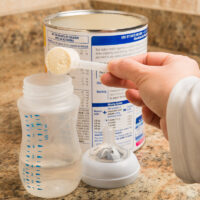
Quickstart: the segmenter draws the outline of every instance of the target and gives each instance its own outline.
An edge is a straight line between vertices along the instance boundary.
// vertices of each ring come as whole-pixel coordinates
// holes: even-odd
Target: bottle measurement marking
[[[48,131],[47,124],[42,123],[40,115],[30,115],[26,114],[23,116],[27,119],[25,119],[26,123],[25,125],[27,133],[26,136],[27,136],[26,143],[26,155],[25,165],[22,170],[23,170],[23,179],[25,184],[27,188],[41,190],[43,190],[41,184],[42,183],[41,174],[42,167],[40,163],[41,163],[43,157],[41,153],[43,152],[42,150],[44,147],[44,141],[49,139],[48,138]],[[34,138],[34,145],[32,142],[31,138]],[[36,187],[31,184],[35,184],[36,182]]]

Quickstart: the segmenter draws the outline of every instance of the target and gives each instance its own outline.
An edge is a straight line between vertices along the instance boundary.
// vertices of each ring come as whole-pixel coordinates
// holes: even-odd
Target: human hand
[[[198,65],[196,61],[185,56],[169,54],[167,53],[156,53],[153,52],[145,54],[126,58],[118,59],[111,61],[108,65],[108,73],[102,75],[101,79],[102,83],[108,86],[116,87],[127,88],[126,96],[129,101],[137,106],[142,106],[142,112],[144,121],[149,124],[162,129],[165,137],[168,138],[166,123],[166,111],[168,99],[170,93],[172,89],[178,81],[188,76],[196,76],[200,77],[200,73]]]

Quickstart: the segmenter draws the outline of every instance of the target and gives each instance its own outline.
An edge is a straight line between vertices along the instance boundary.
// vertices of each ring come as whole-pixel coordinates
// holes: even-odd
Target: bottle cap
[[[129,184],[134,182],[138,176],[140,169],[140,165],[138,161],[136,156],[132,152],[121,147],[115,144],[113,131],[109,129],[105,130],[105,127],[103,131],[104,139],[104,143],[85,152],[82,159],[83,173],[82,180],[87,184],[95,187],[102,188],[112,188],[121,187]]]

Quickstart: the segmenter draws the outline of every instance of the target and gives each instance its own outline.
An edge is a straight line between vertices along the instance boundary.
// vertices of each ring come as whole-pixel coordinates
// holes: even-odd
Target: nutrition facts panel
[[[118,144],[125,145],[130,148],[133,146],[133,142],[132,138],[133,126],[133,106],[129,102],[129,101],[125,99],[125,90],[121,89],[105,87],[100,81],[100,78],[102,74],[101,72],[93,71],[91,80],[94,83],[92,87],[92,115],[93,117],[92,122],[93,132],[92,137],[93,146],[97,145],[102,143],[102,127],[106,126],[106,123],[108,123],[108,126],[112,127],[116,134],[116,141]]]

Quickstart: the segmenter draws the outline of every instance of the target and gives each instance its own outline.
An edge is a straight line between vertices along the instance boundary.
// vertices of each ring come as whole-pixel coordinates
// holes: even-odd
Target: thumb
[[[149,72],[152,67],[150,66],[145,65],[133,59],[129,58],[124,58],[120,59],[111,61],[108,65],[108,71],[113,75],[121,79],[134,81],[133,82],[136,84],[136,87],[139,87]]]

